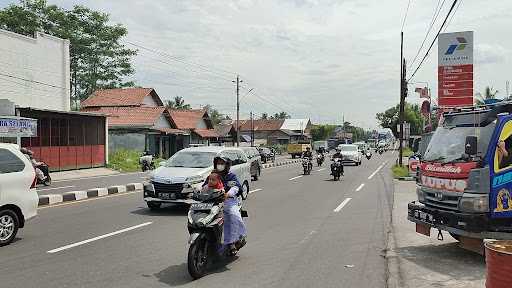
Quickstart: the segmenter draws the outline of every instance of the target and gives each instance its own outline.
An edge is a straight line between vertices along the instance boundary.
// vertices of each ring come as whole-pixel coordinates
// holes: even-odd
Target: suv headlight
[[[480,212],[484,213],[485,212],[489,212],[489,196],[487,195],[475,194],[463,194],[463,196],[459,201],[459,209],[463,212]]]

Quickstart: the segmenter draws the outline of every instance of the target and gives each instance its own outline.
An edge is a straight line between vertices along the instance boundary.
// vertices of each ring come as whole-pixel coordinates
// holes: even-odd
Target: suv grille
[[[183,189],[183,183],[173,184],[169,184],[156,182],[152,182],[153,185],[155,190],[155,193],[181,193]]]
[[[424,190],[425,195],[426,205],[429,206],[441,209],[456,211],[458,210],[458,206],[459,200],[461,196],[454,194],[443,193],[443,195],[442,199],[438,199],[436,196],[436,192],[427,190]]]

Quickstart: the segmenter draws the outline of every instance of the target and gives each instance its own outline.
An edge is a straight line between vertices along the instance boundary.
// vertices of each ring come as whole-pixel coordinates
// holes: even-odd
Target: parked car
[[[275,162],[275,153],[271,152],[273,151],[268,148],[264,147],[259,147],[258,150],[260,154],[261,158],[261,160],[263,163],[267,163],[269,161]]]
[[[362,154],[359,150],[357,145],[353,144],[339,144],[338,148],[343,156],[343,163],[354,163],[357,167],[357,165],[361,165],[362,159]]]
[[[241,149],[245,152],[247,157],[250,164],[250,173],[253,179],[253,180],[257,181],[261,174],[262,167],[261,158],[260,154],[257,148],[253,147],[241,147]]]
[[[184,149],[178,152],[152,172],[150,178],[150,182],[144,185],[144,200],[150,209],[155,210],[161,207],[162,203],[183,204],[192,204],[191,197],[195,191],[199,190],[206,179],[213,169],[213,159],[217,156],[224,156],[228,158],[232,161],[232,165],[231,172],[235,173],[243,187],[241,195],[244,200],[248,197],[249,185],[251,179],[250,170],[250,165],[244,151],[238,148],[233,148],[213,146],[207,146],[203,147],[196,147]]]
[[[39,199],[36,190],[36,182],[35,171],[30,161],[20,151],[17,145],[0,143],[0,246],[6,246],[14,240],[19,229],[24,227],[26,221],[36,216]]]

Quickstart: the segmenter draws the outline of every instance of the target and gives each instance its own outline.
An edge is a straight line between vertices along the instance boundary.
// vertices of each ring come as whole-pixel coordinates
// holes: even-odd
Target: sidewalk
[[[120,174],[121,173],[107,168],[101,167],[99,168],[91,168],[85,169],[73,170],[58,172],[51,172],[52,181],[57,181],[74,179],[101,176],[107,176]]]
[[[444,241],[437,241],[437,230],[432,229],[430,238],[419,234],[415,232],[415,224],[407,220],[407,204],[411,201],[416,200],[415,182],[409,181],[395,181],[394,190],[394,203],[392,221],[392,230],[389,237],[387,254],[390,275],[388,281],[388,287],[392,288],[396,287],[419,288],[428,287],[473,288],[485,286],[485,262],[483,256],[459,248],[456,241],[447,233],[443,233]]]

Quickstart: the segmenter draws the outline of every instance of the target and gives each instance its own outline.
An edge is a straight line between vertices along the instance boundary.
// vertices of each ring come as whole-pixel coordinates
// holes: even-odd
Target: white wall
[[[0,29],[0,75],[0,89],[0,98],[12,100],[17,106],[64,111],[70,111],[70,99],[69,95],[70,85],[69,41],[44,34],[37,33],[36,38],[28,37]],[[56,86],[52,87],[35,83],[30,81],[35,81]],[[14,77],[3,76],[6,74]]]
[[[159,106],[150,93],[149,95],[145,96],[143,100],[143,106],[152,107],[157,107]]]
[[[172,128],[170,124],[168,119],[162,114],[159,118],[157,123],[156,123],[154,127],[157,128]]]
[[[202,119],[200,122],[199,120],[196,126],[196,129],[207,129],[207,125],[205,121]]]

